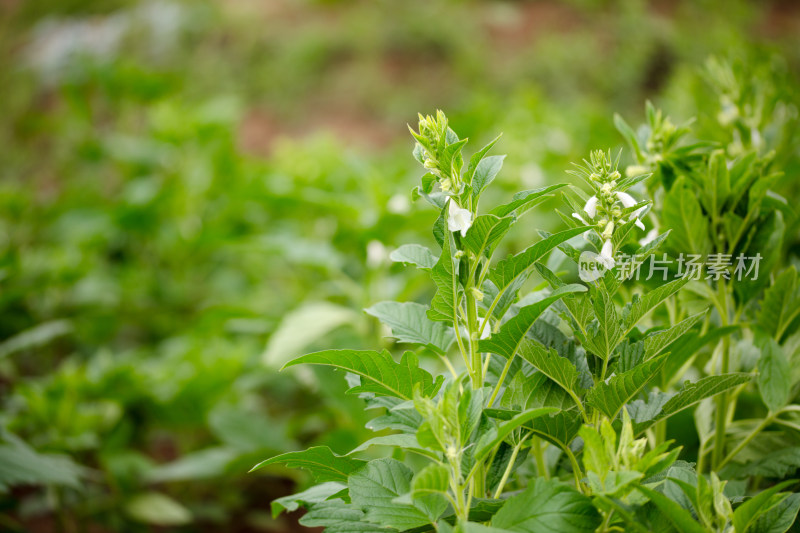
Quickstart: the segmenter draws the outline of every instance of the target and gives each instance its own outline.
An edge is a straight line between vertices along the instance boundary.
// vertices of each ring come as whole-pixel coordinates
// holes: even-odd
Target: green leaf
[[[672,229],[670,244],[672,249],[681,252],[706,255],[710,247],[710,241],[708,233],[708,220],[703,213],[695,192],[683,176],[676,180],[669,192],[665,195],[663,211],[662,210],[663,225]]]
[[[357,506],[345,503],[340,500],[322,502],[314,505],[298,522],[302,525],[309,528],[325,528],[325,533],[397,533],[396,529],[371,524],[365,521],[365,513]]]
[[[399,448],[416,453],[427,456],[433,459],[437,459],[438,455],[423,448],[419,443],[415,435],[411,433],[402,433],[400,434],[384,435],[371,438],[350,451],[347,455],[352,455],[366,450],[373,446],[386,446]]]
[[[391,301],[380,302],[365,310],[365,312],[377,318],[392,330],[392,334],[399,342],[420,344],[440,354],[444,355],[455,340],[452,328],[443,323],[430,321],[427,316],[428,307],[414,302],[403,303]]]
[[[371,461],[362,468],[349,476],[348,485],[352,503],[365,511],[365,520],[401,530],[418,527],[431,522],[425,511],[412,504],[395,503],[395,499],[410,492],[413,473],[407,466],[394,459],[387,458]]]
[[[685,509],[680,505],[666,496],[647,487],[638,485],[637,490],[650,499],[661,511],[664,517],[670,521],[677,530],[683,533],[706,533],[706,531],[692,516],[690,512]]]
[[[492,214],[500,217],[504,217],[516,211],[518,212],[524,209],[526,210],[551,196],[549,193],[567,186],[567,184],[557,184],[541,188],[518,192],[513,197],[511,202],[496,207],[489,212]]]
[[[761,309],[758,315],[758,324],[773,337],[778,337],[796,316],[800,309],[800,304],[797,300],[797,271],[793,265],[781,273],[770,288],[765,291],[764,299],[761,303]]]
[[[667,355],[666,354],[645,362],[626,372],[613,376],[605,382],[599,382],[587,393],[586,400],[588,404],[602,412],[613,420],[624,405],[634,398],[655,375],[665,363]]]
[[[362,385],[350,389],[348,393],[359,393],[368,392],[380,395],[392,396],[406,400],[412,400],[415,385],[420,384],[423,396],[433,396],[442,384],[443,377],[439,375],[435,381],[432,375],[418,366],[417,356],[411,352],[405,352],[402,357],[400,363],[396,363],[388,351],[358,350],[327,350],[305,355],[287,363],[284,368],[302,364],[313,364],[331,366],[359,375],[362,379]]]
[[[283,511],[292,512],[300,508],[300,506],[309,507],[313,504],[323,502],[332,496],[347,488],[345,485],[335,482],[328,482],[313,486],[302,492],[275,499],[271,503],[272,518],[277,518]]]
[[[497,155],[483,158],[477,165],[471,179],[473,201],[479,198],[484,189],[491,183],[502,168],[505,155]]]
[[[431,523],[435,523],[448,507],[448,501],[445,496],[449,486],[449,473],[448,469],[441,465],[435,463],[431,463],[418,472],[411,481],[411,497],[417,502],[417,506],[423,510]]]
[[[493,449],[501,443],[511,432],[530,421],[543,416],[557,412],[558,408],[537,408],[522,412],[509,420],[501,423],[496,427],[487,432],[482,434],[477,444],[477,448],[474,457],[475,462],[479,463],[485,459]]]
[[[525,491],[508,499],[492,520],[493,527],[521,533],[591,533],[600,525],[601,517],[588,497],[557,481],[536,478]]]
[[[148,492],[133,496],[125,505],[125,512],[132,518],[137,521],[148,524],[165,527],[174,527],[189,524],[192,520],[192,514],[187,508],[171,498],[163,494],[155,492]]]
[[[539,301],[521,308],[518,314],[503,324],[497,332],[493,334],[491,338],[480,341],[479,351],[494,353],[509,359],[513,357],[526,334],[538,317],[553,303],[568,294],[586,291],[586,287],[578,284],[564,286],[555,290],[549,295]]]
[[[583,420],[575,408],[570,411],[561,411],[551,416],[543,417],[538,418],[532,421],[531,431],[538,436],[562,448],[569,446],[577,435],[582,425]]]
[[[439,259],[426,247],[416,244],[405,244],[390,253],[390,259],[395,262],[400,262],[408,264],[414,264],[419,268],[425,270],[429,270],[433,268]]]
[[[457,282],[451,249],[451,242],[452,238],[450,232],[446,232],[443,237],[442,246],[442,254],[431,272],[431,276],[437,288],[437,291],[431,303],[431,308],[428,312],[428,319],[453,323],[457,317],[458,295]]]
[[[485,146],[477,152],[473,154],[470,158],[467,171],[464,177],[466,183],[473,184],[473,177],[479,164],[484,158],[485,154],[495,145],[502,135],[501,133]]]
[[[587,345],[587,349],[594,352],[601,359],[606,360],[610,357],[623,335],[618,317],[616,311],[615,305],[610,294],[602,290],[596,290],[593,294],[593,306],[597,320],[597,327],[592,330],[592,337]]]
[[[312,475],[317,483],[330,482],[346,482],[349,475],[365,465],[365,461],[335,454],[326,446],[316,446],[303,451],[288,452],[268,459],[259,463],[249,471],[252,472],[273,464],[282,463],[291,468],[302,468],[308,470]]]
[[[60,455],[39,453],[15,436],[7,434],[2,437],[9,442],[0,445],[0,492],[5,492],[11,487],[22,485],[51,485],[80,488],[82,479],[86,473],[83,468],[72,461],[69,457]]]
[[[503,237],[510,227],[513,222],[513,218],[509,217],[501,218],[491,214],[486,214],[476,217],[472,225],[469,229],[463,241],[465,248],[479,257],[483,255],[485,250],[490,249],[487,255],[491,255],[491,250],[499,239]]]
[[[724,151],[718,149],[710,157],[707,177],[708,181],[708,185],[703,192],[706,206],[707,212],[718,214],[722,212],[730,192],[730,177]]]
[[[673,415],[705,399],[750,381],[753,376],[745,373],[731,373],[720,375],[703,377],[696,382],[685,382],[681,390],[666,401],[657,413],[657,417],[636,426],[637,432],[645,429],[657,421]]]
[[[800,494],[794,493],[780,500],[780,502],[770,508],[766,513],[762,514],[750,528],[751,533],[785,533],[794,523],[800,508]]]
[[[589,226],[569,229],[549,236],[534,244],[523,251],[498,262],[494,269],[490,271],[489,277],[501,294],[520,276],[530,267],[558,245],[567,240],[586,231]]]
[[[730,469],[726,469],[726,473],[737,478],[750,477],[762,477],[774,479],[782,479],[789,475],[792,475],[800,466],[800,446],[795,446],[777,450],[760,457],[743,465],[733,465]]]
[[[774,495],[783,489],[795,483],[795,480],[788,480],[766,489],[737,507],[733,514],[732,522],[736,532],[746,533],[749,527],[762,515],[770,509],[766,504]]]
[[[351,309],[338,305],[326,302],[313,302],[305,304],[285,315],[277,329],[272,333],[262,357],[264,364],[273,368],[281,366],[298,353],[302,353],[306,348],[332,331],[344,325],[356,323],[359,315]]]
[[[579,376],[577,369],[573,363],[567,359],[558,355],[554,349],[547,350],[544,346],[536,342],[527,339],[520,345],[519,356],[532,365],[560,386],[566,391],[571,394],[577,393],[576,386]]]
[[[630,308],[623,311],[623,317],[626,331],[631,331],[644,316],[658,305],[677,292],[690,281],[690,277],[684,277],[659,286],[655,289],[646,291],[643,295],[634,295]]]
[[[757,384],[764,404],[773,412],[785,406],[789,399],[791,388],[791,374],[789,362],[780,345],[771,337],[757,338],[757,343],[761,351],[758,366]]]
[[[706,316],[706,310],[695,315],[688,317],[677,324],[667,329],[659,331],[644,338],[644,355],[645,359],[649,359],[657,355],[668,346],[686,333],[698,322]]]
[[[637,161],[643,162],[644,158],[635,132],[619,114],[615,113],[613,119],[615,127],[625,139],[628,144],[635,152]]]

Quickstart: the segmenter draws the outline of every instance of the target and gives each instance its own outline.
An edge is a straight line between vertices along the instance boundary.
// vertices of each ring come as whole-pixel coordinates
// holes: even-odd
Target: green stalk
[[[729,396],[727,390],[717,396],[716,403],[714,444],[711,467],[718,470],[720,464],[723,460],[725,449],[725,439],[729,401]],[[729,325],[729,318],[727,285],[724,279],[720,279],[718,287],[721,321],[721,325],[724,327]],[[720,374],[725,374],[729,372],[730,359],[730,345],[728,335],[722,339],[722,346],[720,370]]]
[[[550,474],[547,468],[542,447],[542,443],[541,439],[537,437],[533,437],[532,442],[532,446],[536,463],[538,475],[546,479],[550,479]]]
[[[514,447],[508,464],[506,468],[494,494],[494,499],[498,499],[502,493],[504,486],[509,478],[510,474],[514,467],[517,457],[522,445],[529,436],[525,436]]]
[[[780,413],[780,411],[777,413],[773,413],[768,416],[757,426],[721,461],[717,467],[717,469],[721,469],[740,452],[745,448],[748,443],[773,421],[774,417]]]

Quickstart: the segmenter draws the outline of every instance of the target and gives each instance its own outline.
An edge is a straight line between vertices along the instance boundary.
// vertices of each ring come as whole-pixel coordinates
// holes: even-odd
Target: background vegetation
[[[418,110],[447,109],[453,127],[464,136],[503,131],[500,153],[510,153],[497,188],[509,192],[563,181],[568,164],[597,147],[617,149],[625,144],[611,121],[614,111],[639,124],[648,98],[681,123],[713,102],[701,69],[711,54],[756,67],[753,76],[775,78],[784,100],[797,103],[796,81],[800,68],[800,6],[792,2],[496,1],[102,1],[51,0],[44,2],[2,1],[0,40],[0,422],[0,529],[14,531],[145,531],[155,526],[192,531],[291,531],[297,515],[272,520],[268,501],[303,487],[307,479],[279,465],[247,476],[252,464],[271,454],[322,443],[343,454],[364,440],[366,419],[359,399],[344,397],[345,382],[322,368],[275,373],[287,359],[316,348],[390,346],[377,322],[360,310],[384,299],[414,300],[427,295],[424,279],[387,261],[389,252],[400,244],[427,238],[432,213],[408,198],[419,177],[405,123],[415,123]],[[561,223],[551,210],[539,208],[537,221],[515,227],[507,245],[514,252],[535,237],[535,228],[556,228]],[[778,188],[788,198],[798,198],[796,147],[782,165],[786,173]],[[667,429],[684,443],[698,439],[679,420]],[[787,263],[796,262],[797,226],[787,233]]]

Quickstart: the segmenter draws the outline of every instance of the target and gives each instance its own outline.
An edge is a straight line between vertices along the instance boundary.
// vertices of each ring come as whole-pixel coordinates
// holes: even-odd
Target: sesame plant
[[[719,372],[662,393],[655,385],[698,350],[698,342],[684,342],[710,315],[705,307],[679,319],[673,312],[661,321],[659,310],[691,282],[686,275],[643,292],[620,257],[631,248],[639,257],[649,258],[667,241],[668,231],[638,244],[651,202],[627,192],[651,176],[649,172],[622,176],[610,152],[596,151],[573,173],[585,182],[565,196],[574,214],[562,217],[571,227],[553,234],[540,232],[541,239],[514,255],[495,257],[504,236],[531,209],[568,185],[563,183],[515,194],[510,202],[482,211],[480,199],[501,169],[504,156],[487,155],[497,138],[466,160],[463,151],[468,140],[458,138],[442,112],[420,118],[413,154],[426,171],[412,196],[426,199],[440,214],[432,225],[437,251],[415,244],[402,245],[390,257],[430,273],[436,291],[429,305],[413,302],[380,302],[365,310],[388,326],[397,342],[410,348],[397,358],[387,350],[326,350],[301,356],[284,365],[326,365],[345,371],[351,392],[362,397],[367,409],[379,411],[368,427],[381,433],[342,456],[322,445],[269,458],[253,470],[279,463],[308,470],[317,484],[305,491],[273,501],[273,512],[306,508],[300,523],[332,532],[441,531],[587,532],[598,531],[786,531],[773,525],[798,510],[781,483],[742,503],[714,471],[707,477],[680,456],[683,448],[653,434],[669,417],[751,381],[750,372]],[[569,283],[569,262],[578,266],[579,283]],[[531,290],[528,281],[537,277],[545,281]]]
[[[751,387],[744,385],[718,395],[715,403],[705,402],[695,421],[701,438],[697,470],[715,470],[731,478],[782,479],[793,474],[800,463],[797,432],[800,407],[796,402],[800,378],[793,368],[800,344],[800,298],[795,267],[782,268],[783,245],[798,220],[794,209],[780,192],[787,184],[782,169],[796,154],[797,102],[777,89],[786,86],[774,73],[750,66],[713,59],[708,62],[705,74],[712,91],[713,111],[696,128],[689,124],[678,126],[648,102],[647,123],[635,132],[618,116],[615,123],[631,145],[636,158],[635,172],[654,172],[649,189],[663,200],[653,210],[660,224],[674,228],[667,249],[673,257],[700,260],[692,272],[691,297],[678,302],[672,313],[679,316],[698,304],[707,303],[712,309],[702,327],[715,346],[711,358],[699,367],[710,377],[734,371],[757,371],[755,402],[750,396]],[[697,130],[703,126],[715,136],[699,140]]]

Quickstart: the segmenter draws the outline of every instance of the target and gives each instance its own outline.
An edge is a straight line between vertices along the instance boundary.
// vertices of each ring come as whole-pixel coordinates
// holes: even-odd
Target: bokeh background
[[[455,130],[479,145],[503,131],[496,153],[510,153],[494,194],[499,196],[568,179],[564,171],[594,148],[623,147],[612,121],[614,111],[638,125],[648,98],[681,123],[716,102],[703,74],[708,57],[720,57],[771,83],[795,104],[800,63],[800,2],[725,1],[275,0],[180,1],[176,0],[1,0],[0,5],[0,530],[42,532],[176,531],[297,532],[296,513],[272,519],[269,501],[305,487],[303,474],[277,466],[247,475],[250,466],[270,455],[319,443],[345,454],[368,434],[360,400],[345,397],[342,377],[317,369],[276,373],[286,359],[316,348],[391,346],[377,323],[360,310],[383,299],[416,300],[428,294],[427,280],[388,261],[388,253],[399,244],[429,240],[435,213],[409,198],[419,175],[406,125],[416,123],[416,113],[445,109]],[[515,228],[509,247],[516,250],[536,237],[536,229],[560,226],[551,205]],[[782,189],[796,199],[799,185],[790,173]],[[798,169],[797,149],[784,167]]]

